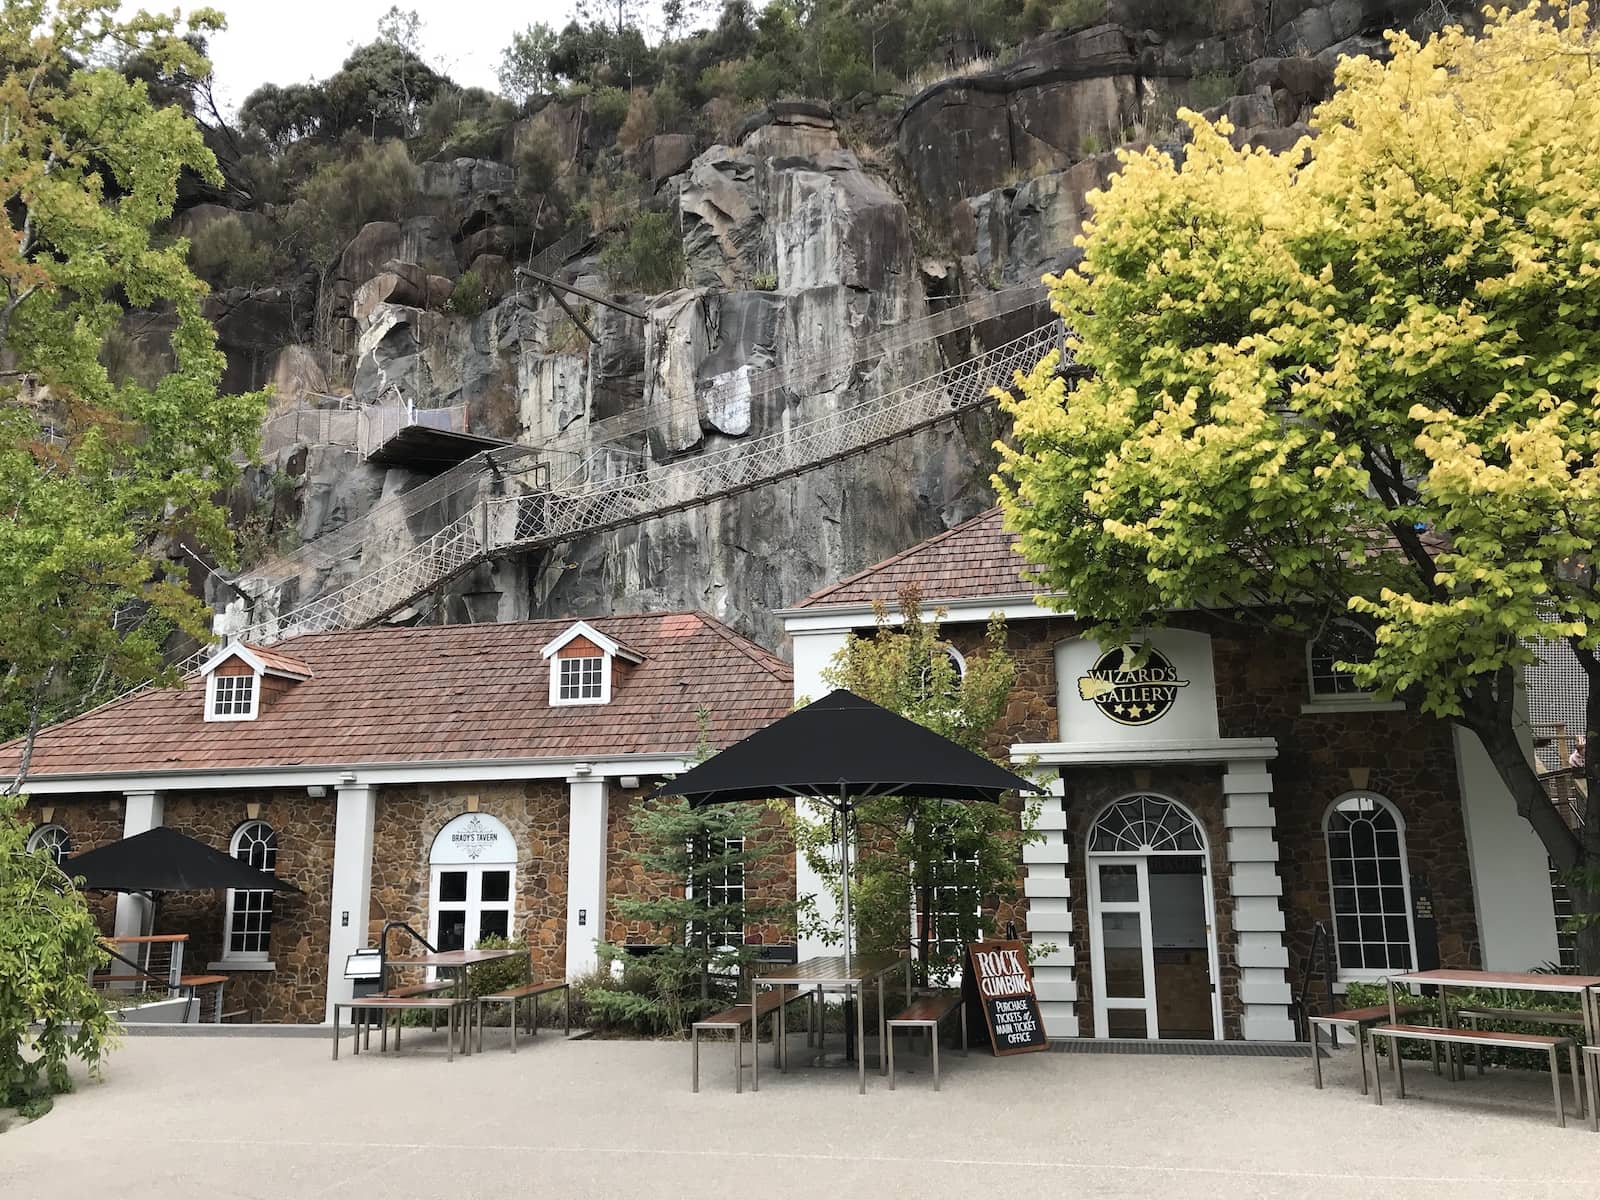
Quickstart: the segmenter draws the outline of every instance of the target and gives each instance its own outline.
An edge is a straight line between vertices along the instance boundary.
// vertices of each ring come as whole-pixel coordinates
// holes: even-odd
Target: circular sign
[[[1106,651],[1078,681],[1080,699],[1093,703],[1108,719],[1123,725],[1148,725],[1160,719],[1173,708],[1179,689],[1188,686],[1189,680],[1180,679],[1176,668],[1165,655],[1152,647],[1142,658],[1137,647],[1122,645]]]

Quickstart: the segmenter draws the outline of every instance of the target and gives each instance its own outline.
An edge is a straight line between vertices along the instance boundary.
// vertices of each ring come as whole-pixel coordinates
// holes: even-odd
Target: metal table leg
[[[1314,1086],[1316,1090],[1323,1090],[1323,1075],[1320,1060],[1320,1053],[1318,1039],[1318,1023],[1314,1018],[1307,1021],[1313,1066]]]
[[[1556,1046],[1550,1046],[1549,1051],[1549,1063],[1556,1114],[1556,1122],[1559,1128],[1565,1128],[1564,1105],[1560,1077],[1558,1054]]]
[[[879,1059],[880,1075],[888,1073],[885,1058],[885,1047],[887,1040],[887,1035],[885,991],[885,982],[886,972],[880,972],[877,979],[878,1005],[878,1022],[880,1038]]]
[[[1398,1023],[1394,981],[1391,976],[1385,980],[1387,991],[1389,1014],[1389,1023],[1393,1025]],[[1391,1069],[1395,1074],[1398,1082],[1399,1070],[1398,1064],[1399,1054],[1396,1039],[1390,1038],[1386,1040],[1391,1062]],[[1377,1070],[1376,1057],[1376,1043],[1373,1043],[1375,1072]]]
[[[340,1006],[336,1003],[333,1007],[333,1040],[332,1061],[337,1061],[339,1056],[340,1018]],[[359,1035],[356,1043],[359,1045]]]
[[[853,986],[855,1002],[856,1036],[856,1057],[858,1066],[859,1094],[865,1094],[864,1012],[864,989],[858,979]]]
[[[759,980],[752,980],[751,1021],[753,1049],[752,1088],[754,1092],[759,1092],[759,1046],[757,1010],[761,984]],[[736,1054],[736,1070],[742,1084],[742,1052],[739,1048],[739,1033],[737,1028],[735,1032]]]

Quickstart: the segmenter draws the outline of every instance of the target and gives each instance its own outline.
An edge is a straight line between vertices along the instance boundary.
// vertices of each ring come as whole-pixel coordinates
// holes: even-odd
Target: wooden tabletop
[[[1600,987],[1600,977],[1554,974],[1521,973],[1444,969],[1436,969],[1390,976],[1396,982],[1462,987],[1504,988],[1514,990],[1561,992],[1580,992],[1591,987]]]
[[[461,950],[435,952],[418,956],[386,960],[388,966],[416,965],[440,968],[462,968],[487,962],[523,957],[530,951],[514,949],[465,949]]]
[[[903,956],[888,954],[853,955],[847,972],[844,955],[812,957],[795,964],[774,964],[759,971],[759,981],[764,983],[792,985],[840,985],[864,983],[904,964]]]

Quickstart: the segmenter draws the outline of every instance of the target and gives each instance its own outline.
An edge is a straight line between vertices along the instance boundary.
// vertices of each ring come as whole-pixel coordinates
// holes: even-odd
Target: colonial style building
[[[1043,840],[1024,851],[1017,918],[1036,944],[1052,945],[1034,968],[1048,1032],[1055,1037],[1293,1038],[1291,1005],[1318,923],[1330,934],[1339,982],[1373,980],[1420,962],[1522,971],[1558,958],[1548,859],[1472,735],[1452,724],[1361,693],[1318,647],[1184,612],[1148,636],[1148,653],[1085,641],[1079,621],[1042,606],[1021,577],[1023,565],[995,509],[807,598],[782,616],[792,641],[796,697],[824,695],[823,673],[849,634],[873,628],[875,602],[893,605],[907,586],[918,588],[927,608],[944,610],[944,634],[957,661],[978,647],[990,614],[1003,614],[1018,676],[992,751],[1049,773],[1053,795],[1038,814]],[[801,870],[801,891],[817,890]]]
[[[662,884],[641,877],[627,851],[630,809],[662,776],[685,769],[704,734],[723,747],[782,715],[791,705],[792,676],[786,663],[705,615],[693,613],[329,633],[292,638],[268,649],[232,641],[179,688],[143,691],[41,732],[26,783],[35,843],[70,855],[165,824],[290,880],[302,894],[285,898],[262,892],[169,894],[159,904],[159,933],[189,933],[189,964],[228,975],[226,1006],[262,1021],[322,1021],[330,1004],[351,994],[343,970],[347,954],[375,942],[385,920],[405,920],[442,948],[470,946],[491,933],[525,938],[543,977],[576,976],[595,966],[595,939],[635,940],[609,900]],[[144,932],[147,900],[126,894],[115,901],[116,932]],[[17,770],[18,746],[0,747],[0,779]],[[795,884],[787,875],[773,883],[787,896]]]

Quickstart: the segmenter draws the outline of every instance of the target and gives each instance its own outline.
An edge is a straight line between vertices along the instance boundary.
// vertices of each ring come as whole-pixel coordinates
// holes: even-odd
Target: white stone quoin
[[[566,977],[570,980],[592,972],[598,964],[595,942],[604,936],[608,810],[608,785],[606,779],[583,776],[568,779],[570,793]]]
[[[1071,941],[1073,924],[1070,874],[1070,845],[1067,839],[1063,779],[1049,781],[1050,794],[1040,800],[1037,827],[1044,840],[1024,847],[1023,855],[1026,871],[1024,894],[1028,904],[1027,924],[1031,946],[1054,945],[1052,952],[1034,957],[1033,970],[1036,992],[1047,1036],[1058,1038],[1079,1037],[1074,954]]]
[[[1275,814],[1271,805],[1272,780],[1265,764],[1259,761],[1230,761],[1223,777],[1224,811],[1231,890],[1234,898],[1233,922],[1242,1013],[1241,1028],[1243,1040],[1295,1040],[1295,1028],[1290,1014],[1291,990],[1286,975],[1289,962],[1284,937],[1285,922],[1279,901],[1283,888],[1278,869],[1279,850],[1275,838]]]
[[[341,785],[337,789],[328,953],[326,1021],[332,1021],[334,1003],[352,1000],[354,982],[344,977],[348,955],[368,946],[372,866],[377,788],[370,785]]]

